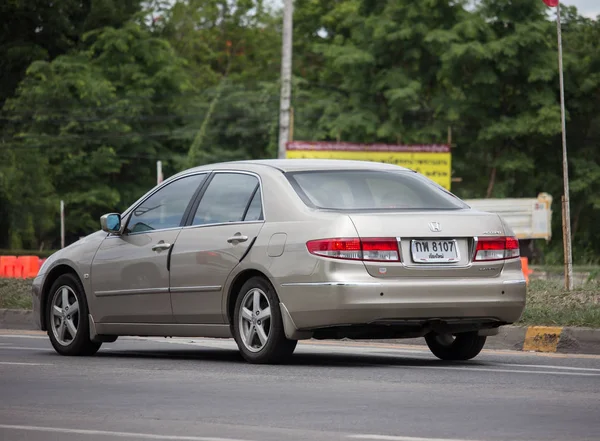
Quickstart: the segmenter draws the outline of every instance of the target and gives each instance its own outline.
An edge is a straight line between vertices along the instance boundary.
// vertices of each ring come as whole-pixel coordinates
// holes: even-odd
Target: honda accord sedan
[[[277,363],[292,355],[299,339],[375,339],[423,337],[433,354],[442,360],[468,360],[480,353],[488,336],[497,334],[500,326],[518,321],[525,306],[526,286],[520,263],[518,239],[498,215],[475,211],[458,198],[421,174],[398,166],[372,162],[297,159],[229,162],[198,167],[179,173],[149,191],[123,213],[110,213],[100,217],[101,230],[55,253],[45,262],[33,284],[34,315],[40,329],[46,330],[55,350],[62,355],[91,355],[120,336],[162,336],[234,338],[244,359],[254,363]]]

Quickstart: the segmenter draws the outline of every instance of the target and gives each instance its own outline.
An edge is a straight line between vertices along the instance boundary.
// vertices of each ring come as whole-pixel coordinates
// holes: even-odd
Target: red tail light
[[[400,261],[400,255],[396,238],[335,238],[331,239],[314,240],[307,242],[307,248],[310,253],[318,256],[350,260],[377,261]]]
[[[515,258],[520,256],[519,245],[518,239],[514,237],[480,237],[478,239],[475,256],[475,261],[489,261],[510,259]]]

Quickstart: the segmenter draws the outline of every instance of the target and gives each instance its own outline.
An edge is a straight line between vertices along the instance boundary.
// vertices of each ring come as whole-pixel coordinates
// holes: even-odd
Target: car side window
[[[217,173],[214,176],[203,195],[193,219],[193,225],[201,225],[234,222],[239,222],[245,220],[250,220],[247,213],[250,212],[250,207],[254,202],[253,211],[254,215],[249,215],[256,217],[256,204],[261,205],[259,197],[256,201],[250,199],[256,194],[260,194],[259,185],[259,181],[255,176],[238,173]],[[258,215],[260,217],[261,208]]]
[[[263,219],[262,208],[262,204],[260,188],[257,188],[248,207],[246,214],[243,221],[257,221]]]
[[[128,222],[127,233],[136,233],[177,227],[181,225],[181,222],[186,209],[198,187],[203,183],[206,178],[206,174],[198,174],[179,179],[165,186],[151,196],[134,209]]]

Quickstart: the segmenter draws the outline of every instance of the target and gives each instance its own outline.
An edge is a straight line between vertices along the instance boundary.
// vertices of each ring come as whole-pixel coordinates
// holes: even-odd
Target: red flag
[[[549,7],[557,7],[559,2],[559,0],[543,0],[544,3]]]

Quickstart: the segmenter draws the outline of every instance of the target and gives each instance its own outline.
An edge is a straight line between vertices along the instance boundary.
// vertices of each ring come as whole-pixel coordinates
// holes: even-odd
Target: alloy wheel
[[[250,352],[258,352],[263,349],[268,342],[271,331],[271,314],[270,303],[265,292],[258,288],[254,288],[246,293],[242,301],[239,316],[239,328],[243,344]]]
[[[80,321],[79,318],[79,303],[77,297],[74,292],[69,286],[63,285],[56,290],[52,299],[51,306],[51,325],[52,331],[58,343],[63,346],[67,346],[73,342],[77,334]]]

